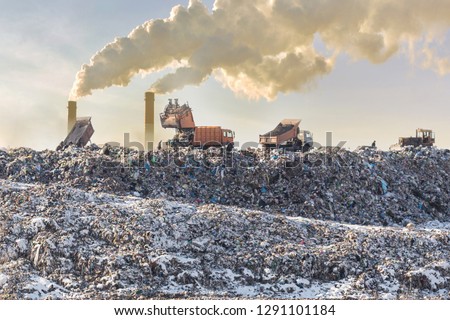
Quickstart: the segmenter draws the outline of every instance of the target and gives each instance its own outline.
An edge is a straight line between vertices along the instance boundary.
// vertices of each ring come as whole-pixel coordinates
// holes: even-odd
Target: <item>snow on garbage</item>
[[[363,149],[353,152],[338,149],[315,150],[309,153],[267,154],[256,151],[234,152],[225,158],[209,155],[207,151],[180,151],[176,154],[160,151],[145,155],[129,149],[90,147],[83,149],[70,147],[62,151],[36,151],[22,148],[0,152],[0,298],[15,299],[113,299],[206,297],[384,299],[448,298],[450,287],[449,171],[450,151],[430,148],[408,149],[392,152]]]

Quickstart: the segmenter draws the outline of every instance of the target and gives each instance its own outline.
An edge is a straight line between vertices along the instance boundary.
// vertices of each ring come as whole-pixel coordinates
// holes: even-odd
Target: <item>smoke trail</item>
[[[190,85],[198,85],[212,75],[233,91],[254,98],[274,99],[279,93],[304,90],[314,80],[332,71],[336,54],[343,52],[356,59],[366,59],[374,63],[382,63],[399,51],[403,44],[423,44],[423,49],[418,51],[422,59],[422,66],[443,74],[450,72],[450,60],[438,57],[428,45],[439,32],[446,31],[450,25],[450,0],[256,0],[252,1],[230,0],[216,0],[212,14],[199,0],[191,0],[187,8],[180,6],[173,7],[169,18],[148,21],[135,29],[126,37],[116,39],[94,55],[89,64],[85,64],[78,73],[71,94],[71,100],[91,94],[92,90],[105,88],[113,85],[126,86],[133,76],[141,72],[154,72],[178,65],[174,71],[156,81],[151,88],[158,93],[166,93]],[[332,53],[327,57],[316,51],[314,39],[317,35]],[[410,50],[411,58],[417,54]]]

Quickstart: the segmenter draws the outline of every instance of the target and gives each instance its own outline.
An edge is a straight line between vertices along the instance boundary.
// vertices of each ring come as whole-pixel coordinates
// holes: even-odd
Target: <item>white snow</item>
[[[0,273],[0,287],[4,286],[7,282],[9,277],[7,275]]]
[[[45,299],[49,297],[56,299],[63,299],[68,292],[66,289],[49,280],[39,276],[32,276],[29,283],[24,288],[29,293],[25,294],[25,299],[30,299],[34,300],[39,299]]]
[[[288,261],[312,249],[322,252],[342,249],[351,251],[353,247],[339,247],[340,243],[351,239],[356,247],[366,244],[380,251],[371,254],[384,254],[385,247],[393,252],[382,256],[376,267],[378,299],[398,299],[398,291],[405,289],[405,284],[399,282],[399,275],[423,276],[430,285],[431,292],[420,289],[431,297],[445,297],[448,292],[450,262],[443,255],[421,264],[415,264],[414,257],[428,257],[414,250],[433,245],[437,248],[440,242],[432,237],[449,234],[450,224],[433,221],[417,226],[412,230],[398,226],[364,226],[296,217],[278,217],[268,213],[234,207],[204,205],[198,206],[160,199],[146,199],[94,193],[90,196],[79,190],[70,197],[80,198],[74,203],[94,203],[103,209],[98,212],[83,211],[77,208],[62,210],[58,224],[68,229],[54,238],[43,238],[43,242],[35,243],[30,260],[36,264],[58,257],[45,255],[47,250],[61,252],[61,245],[68,250],[64,254],[79,248],[86,250],[91,246],[98,248],[95,258],[99,265],[103,258],[108,263],[124,260],[129,243],[113,249],[103,242],[91,237],[88,228],[92,221],[106,226],[108,232],[118,230],[119,224],[110,224],[106,219],[112,217],[116,219],[133,217],[135,222],[125,226],[143,238],[138,226],[141,222],[154,237],[141,243],[156,249],[146,252],[141,264],[155,264],[164,275],[161,286],[157,288],[158,293],[175,294],[191,293],[220,296],[219,294],[252,298],[263,297],[289,299],[317,299],[374,298],[369,290],[363,290],[360,284],[370,283],[375,277],[361,281],[352,274],[339,281],[317,281],[317,275],[292,273],[290,279],[269,264],[264,265],[263,272],[257,268],[250,270],[251,266],[232,262],[219,265],[203,265],[204,251],[220,254],[216,247],[226,254],[240,252],[235,247],[226,249],[216,244],[220,240],[241,236],[236,230],[228,227],[233,223],[244,226],[262,223],[277,223],[275,219],[283,219],[283,225],[275,224],[280,228],[289,227],[306,235],[312,230],[308,238],[285,238],[278,234],[274,237],[264,236],[264,229],[256,228],[248,234],[252,243],[244,243],[239,250],[245,250],[251,246],[262,250],[263,254],[277,255],[273,250],[275,241],[284,240],[275,244],[281,247],[285,245],[294,247],[278,255]],[[26,299],[73,298],[83,294],[68,291],[81,286],[81,282],[72,274],[65,275],[58,281],[64,288],[48,279],[43,271],[21,285]],[[41,231],[57,218],[42,218],[31,210],[16,217],[17,225],[24,229],[34,229]],[[92,286],[97,289],[106,292],[109,283],[114,283],[115,271],[127,265],[123,262],[108,275],[102,274]],[[388,248],[389,241],[399,235],[416,240],[414,247]],[[414,270],[400,269],[395,253],[405,254]],[[31,246],[20,231],[17,235],[15,250],[26,250]],[[12,282],[7,275],[0,273],[0,286]],[[214,289],[203,281],[207,277],[221,286]],[[340,258],[349,252],[337,251],[334,257]],[[125,292],[132,290],[136,282],[121,290]],[[137,269],[122,271],[131,277]],[[71,261],[66,255],[65,260],[58,256],[59,262]],[[200,232],[193,233],[188,229],[193,226]],[[202,224],[212,223],[202,231]],[[358,267],[353,266],[346,270],[352,272]],[[76,232],[71,231],[71,226],[77,226]],[[223,216],[215,221],[215,214]],[[82,243],[86,239],[92,241]],[[47,230],[40,234],[45,235]],[[305,244],[299,245],[304,240]]]
[[[22,239],[18,239],[17,238],[16,243],[18,247],[21,252],[25,252],[28,248],[28,241],[26,239],[20,238]]]
[[[447,282],[447,280],[443,277],[442,276],[439,271],[430,269],[422,268],[419,269],[414,271],[411,271],[407,274],[412,275],[421,275],[428,279],[430,285],[432,290],[437,290],[439,286]]]
[[[14,190],[19,191],[26,190],[34,186],[33,184],[22,183],[9,181],[7,180],[0,179],[0,189],[7,190]]]

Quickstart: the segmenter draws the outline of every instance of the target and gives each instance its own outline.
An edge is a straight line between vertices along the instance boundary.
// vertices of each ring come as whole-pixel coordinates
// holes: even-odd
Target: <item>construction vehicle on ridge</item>
[[[273,148],[281,148],[290,151],[298,151],[300,150],[306,152],[313,146],[313,136],[311,132],[306,130],[300,130],[299,126],[301,121],[300,119],[284,119],[271,131],[265,134],[259,136],[259,142],[263,149],[267,150]]]
[[[91,117],[78,117],[76,121],[71,130],[67,136],[64,141],[63,141],[58,145],[57,150],[61,150],[71,145],[79,147],[85,147],[88,143],[95,132],[91,122]]]
[[[416,147],[421,146],[426,147],[433,146],[435,142],[435,133],[431,130],[418,128],[420,129],[416,129],[416,136],[414,137],[400,137],[399,139],[399,143],[398,143],[400,147],[411,146]]]
[[[160,115],[161,124],[163,128],[172,128],[176,129],[176,133],[173,139],[168,141],[169,146],[174,148],[183,147],[190,147],[188,146],[205,148],[212,147],[225,147],[229,152],[234,146],[234,140],[235,134],[232,130],[224,129],[219,126],[196,126],[193,117],[192,110],[187,102],[181,106],[178,102],[178,99],[170,99],[168,104]]]

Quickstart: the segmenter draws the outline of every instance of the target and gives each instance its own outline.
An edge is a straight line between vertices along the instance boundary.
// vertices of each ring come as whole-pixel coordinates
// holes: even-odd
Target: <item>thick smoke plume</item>
[[[92,90],[105,88],[113,85],[126,86],[135,74],[153,72],[173,67],[175,71],[164,76],[152,84],[152,89],[159,93],[167,93],[188,85],[198,85],[212,75],[236,93],[253,98],[273,99],[280,93],[303,90],[317,78],[327,74],[333,69],[334,59],[338,53],[345,53],[355,59],[366,59],[374,63],[382,63],[408,46],[411,61],[417,62],[417,56],[421,57],[420,64],[441,74],[450,73],[450,59],[435,56],[435,50],[430,47],[430,43],[450,27],[450,0],[255,0],[251,1],[233,0],[216,0],[212,13],[198,0],[191,0],[188,7],[176,6],[172,10],[169,18],[149,21],[133,30],[127,37],[115,39],[92,57],[90,63],[83,65],[77,76],[71,92],[71,100],[91,94]],[[316,50],[318,37],[324,43],[329,54],[323,55]]]

